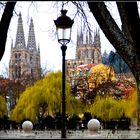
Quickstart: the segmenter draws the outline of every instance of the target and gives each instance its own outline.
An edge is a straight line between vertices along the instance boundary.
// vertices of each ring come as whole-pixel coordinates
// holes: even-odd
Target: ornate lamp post
[[[71,36],[71,29],[74,22],[74,20],[71,20],[67,15],[66,17],[67,10],[63,10],[62,8],[61,12],[61,16],[56,19],[58,20],[54,20],[56,26],[58,41],[62,46],[61,45],[62,55],[62,125],[61,134],[61,138],[66,138],[66,105],[65,88],[65,56],[67,47],[66,45],[70,42]]]

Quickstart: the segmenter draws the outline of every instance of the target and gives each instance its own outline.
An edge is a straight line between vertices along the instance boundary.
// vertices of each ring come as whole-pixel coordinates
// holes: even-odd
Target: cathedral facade
[[[101,55],[101,48],[100,35],[99,30],[96,30],[94,33],[94,38],[91,33],[92,32],[88,32],[84,33],[81,28],[81,31],[77,33],[77,45],[76,50],[75,59],[70,59],[66,60],[66,70],[69,71],[69,69],[74,69],[78,66],[88,64],[97,64],[102,62]]]
[[[21,79],[25,77],[26,76],[30,76],[35,79],[37,80],[40,79],[41,75],[41,71],[40,56],[40,50],[39,45],[37,48],[36,42],[34,28],[33,20],[31,17],[29,28],[28,36],[27,45],[26,45],[24,33],[23,26],[22,18],[21,13],[19,15],[17,29],[15,44],[14,45],[12,41],[11,48],[11,54],[9,64],[9,79],[12,80]]]

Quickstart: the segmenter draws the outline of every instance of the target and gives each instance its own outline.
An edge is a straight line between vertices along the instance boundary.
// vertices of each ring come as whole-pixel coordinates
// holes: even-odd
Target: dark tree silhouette
[[[15,7],[16,1],[14,2],[7,2],[3,13],[2,16],[0,23],[0,60],[1,60],[4,54],[5,50],[5,46],[7,38],[7,35],[11,19],[13,15],[14,7]]]
[[[88,5],[90,10],[93,14],[100,27],[107,38],[113,46],[117,51],[118,53],[126,63],[129,67],[133,74],[136,80],[138,89],[138,119],[137,123],[139,128],[140,126],[140,46],[139,36],[140,34],[140,20],[138,10],[137,2],[136,1],[134,2],[116,2],[116,3],[119,13],[122,25],[122,29],[120,29],[113,18],[108,10],[106,4],[105,6],[105,2],[88,2]]]

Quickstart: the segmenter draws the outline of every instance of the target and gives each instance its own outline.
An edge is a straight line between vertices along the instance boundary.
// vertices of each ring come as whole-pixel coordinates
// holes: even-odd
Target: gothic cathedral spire
[[[12,47],[13,45],[11,44],[11,54],[9,64],[9,79],[12,80],[21,79],[19,80],[26,78],[24,77],[29,77],[29,76],[36,80],[41,78],[41,72],[40,55],[40,51],[39,46],[37,50],[36,44],[34,28],[34,26],[32,18],[29,26],[28,38],[27,47],[25,43],[25,42],[23,26],[22,21],[21,13],[19,14],[18,23],[17,32],[16,36],[15,47]]]
[[[19,47],[24,48],[26,46],[25,41],[24,33],[23,26],[21,13],[19,13],[18,24],[16,36],[15,47],[17,48],[21,48]]]
[[[31,18],[29,29],[28,37],[27,48],[29,50],[36,50],[36,42],[35,37],[34,28],[33,19]]]
[[[101,48],[100,36],[99,29],[95,29],[97,30],[94,32],[94,44],[99,48]]]

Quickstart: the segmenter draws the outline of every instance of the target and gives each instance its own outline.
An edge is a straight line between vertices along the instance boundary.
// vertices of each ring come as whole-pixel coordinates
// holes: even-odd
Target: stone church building
[[[21,12],[19,15],[17,29],[15,44],[14,45],[12,41],[11,48],[11,54],[9,64],[9,79],[12,80],[21,79],[28,75],[32,76],[32,77],[37,80],[41,77],[41,73],[40,54],[40,50],[39,46],[36,45],[35,33],[34,28],[33,19],[31,18],[29,27],[27,44],[26,44],[24,35],[24,31],[23,26]],[[77,33],[77,43],[76,50],[75,59],[70,59],[66,60],[66,71],[70,71],[68,70],[72,68],[75,68],[80,65],[89,64],[96,64],[101,63],[101,48],[100,35],[99,30],[94,31],[94,36],[92,36],[91,32],[88,32],[84,33],[82,29],[82,27]]]
[[[69,69],[74,69],[78,66],[80,65],[91,64],[97,64],[102,62],[101,52],[101,48],[100,35],[99,30],[97,30],[94,32],[94,36],[92,36],[91,32],[86,32],[85,34],[81,28],[80,32],[77,33],[77,45],[76,50],[75,59],[70,59],[66,60],[66,70],[69,71]]]
[[[35,79],[35,80],[40,79],[41,75],[41,71],[40,56],[40,50],[39,46],[36,45],[36,41],[35,36],[33,19],[31,17],[29,28],[27,44],[26,43],[24,33],[23,25],[22,21],[22,17],[21,12],[19,15],[17,28],[15,44],[14,45],[12,41],[11,48],[11,54],[9,64],[9,78],[10,80],[14,80],[18,79],[18,80],[23,78],[26,76],[30,76]]]

